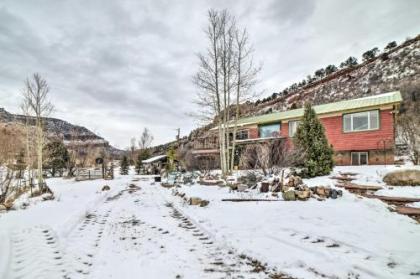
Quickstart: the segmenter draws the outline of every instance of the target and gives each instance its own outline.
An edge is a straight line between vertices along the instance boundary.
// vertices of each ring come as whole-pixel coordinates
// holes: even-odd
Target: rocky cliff
[[[83,144],[93,146],[100,146],[104,147],[112,154],[116,155],[120,155],[121,151],[111,146],[108,141],[101,137],[97,135],[88,129],[82,126],[74,125],[66,121],[60,119],[47,117],[43,119],[43,120],[48,139],[49,138],[55,138],[62,139],[66,143],[75,143],[83,145]],[[0,123],[5,123],[19,125],[25,125],[27,120],[24,115],[14,114],[10,113],[3,108],[0,108]],[[35,118],[30,117],[28,120],[29,125],[35,125]]]
[[[398,90],[407,85],[420,82],[420,34],[416,37],[406,41],[399,46],[383,52],[376,57],[361,64],[345,68],[332,73],[319,80],[314,81],[306,85],[295,88],[284,94],[277,94],[277,97],[264,102],[258,102],[250,105],[250,109],[247,114],[261,114],[272,111],[279,111],[296,107],[301,107],[305,101],[310,101],[314,104],[320,104],[362,97]]]

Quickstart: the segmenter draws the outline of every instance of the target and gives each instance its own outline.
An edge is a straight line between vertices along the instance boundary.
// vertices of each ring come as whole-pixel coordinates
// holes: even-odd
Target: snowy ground
[[[221,198],[246,196],[251,194],[230,193],[227,189],[214,186],[183,186],[179,189],[191,196],[200,196],[211,201],[208,207],[187,206],[180,197],[171,195],[172,191],[153,184],[146,176],[139,181],[131,182],[137,175],[119,176],[110,182],[100,180],[80,182],[52,178],[47,182],[56,194],[57,200],[36,203],[24,210],[11,211],[0,215],[0,278],[221,278],[267,278],[269,274],[252,272],[256,267],[249,257],[268,264],[267,272],[273,272],[272,268],[299,278],[420,278],[420,226],[410,218],[390,212],[385,204],[376,200],[361,198],[345,192],[341,199],[320,202],[315,200],[304,202],[261,202],[239,203],[222,202]],[[381,185],[380,176],[394,167],[335,168],[335,171],[354,171],[360,173],[359,182]],[[328,185],[333,183],[326,177],[304,181],[310,185]],[[140,186],[141,190],[133,192],[125,191],[130,183]],[[107,183],[112,189],[106,193],[99,190]],[[416,196],[420,187],[409,187]],[[383,190],[392,193],[392,188]]]

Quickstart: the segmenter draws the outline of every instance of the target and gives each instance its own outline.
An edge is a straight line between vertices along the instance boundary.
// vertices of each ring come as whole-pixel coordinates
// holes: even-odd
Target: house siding
[[[335,152],[334,157],[336,165],[351,165],[351,152],[357,152],[359,151],[368,152],[368,164],[390,164],[394,163],[394,147],[395,143],[394,122],[393,106],[388,105],[381,108],[380,107],[374,108],[379,110],[379,128],[375,130],[352,132],[343,132],[343,113],[336,113],[328,115],[318,115],[324,127],[328,142],[332,145]],[[289,129],[288,120],[278,121],[281,122],[280,133],[280,137],[285,139],[288,147],[293,149],[293,140],[289,135]],[[257,124],[244,126],[240,129],[248,130],[248,139],[259,139],[259,129]]]
[[[388,148],[394,146],[394,120],[392,110],[384,110],[380,112],[380,124],[379,129],[370,131],[350,132],[343,132],[342,116],[329,117],[320,119],[325,129],[326,135],[330,144],[332,144],[335,151],[362,151],[379,149],[383,149],[383,142],[385,141]]]
[[[347,132],[343,132],[343,119],[342,115],[328,116],[321,117],[320,120],[324,127],[328,142],[332,145],[335,152],[334,158],[337,165],[351,165],[351,152],[360,151],[364,151],[368,152],[368,164],[389,164],[394,162],[393,145],[394,147],[394,118],[392,113],[392,109],[380,110],[380,122],[379,129],[369,131]],[[289,137],[288,122],[281,122],[280,136],[286,138],[288,147],[293,148],[293,139]],[[253,127],[249,129],[249,135],[251,139],[259,138],[258,128]]]

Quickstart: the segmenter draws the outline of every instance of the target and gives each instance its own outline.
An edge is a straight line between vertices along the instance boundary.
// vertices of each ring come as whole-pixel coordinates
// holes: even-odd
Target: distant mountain
[[[74,125],[66,121],[60,119],[48,117],[44,118],[44,123],[48,138],[55,138],[62,139],[66,143],[71,143],[86,144],[97,146],[103,146],[112,154],[119,155],[124,152],[110,145],[108,141],[101,137],[97,135],[88,129],[82,126]],[[0,123],[25,124],[27,120],[24,115],[10,113],[3,108],[0,108]],[[35,125],[35,118],[29,118],[28,120],[30,125]]]

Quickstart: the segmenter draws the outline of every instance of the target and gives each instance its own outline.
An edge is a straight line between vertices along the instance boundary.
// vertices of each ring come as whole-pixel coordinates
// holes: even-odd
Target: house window
[[[362,112],[347,114],[343,115],[343,128],[344,132],[363,131],[370,130],[374,130],[379,128],[379,110],[375,110],[371,111]]]
[[[238,131],[236,134],[236,139],[239,140],[244,140],[248,139],[248,130],[240,130],[242,131]]]
[[[302,122],[300,121],[289,121],[288,124],[289,132],[288,130],[289,134],[289,137],[294,137],[295,134],[299,125]]]
[[[259,134],[260,138],[265,138],[278,137],[280,134],[280,124],[271,124],[269,125],[265,125],[259,126]]]
[[[351,152],[351,164],[354,165],[368,165],[368,152]]]

